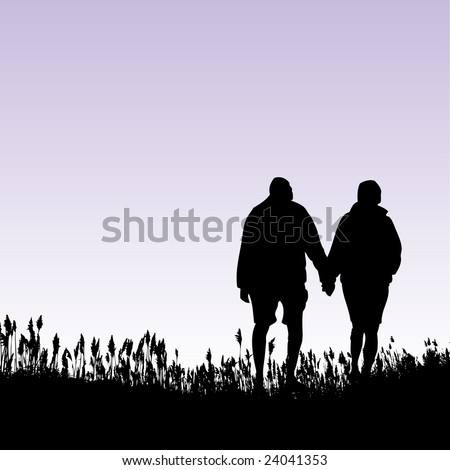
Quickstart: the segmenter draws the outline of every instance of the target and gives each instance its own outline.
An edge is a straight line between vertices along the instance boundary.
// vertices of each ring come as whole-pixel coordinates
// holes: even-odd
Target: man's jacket
[[[301,288],[306,280],[306,264],[305,253],[309,257],[318,271],[322,281],[325,274],[327,261],[315,224],[305,208],[294,201],[278,203],[269,196],[265,201],[253,208],[246,220],[243,233],[237,271],[237,286],[242,289],[267,288]]]

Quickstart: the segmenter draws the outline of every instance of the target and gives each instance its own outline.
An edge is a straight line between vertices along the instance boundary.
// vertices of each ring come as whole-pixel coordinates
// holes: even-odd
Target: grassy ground
[[[420,359],[393,349],[393,339],[387,349],[380,350],[372,376],[367,382],[355,384],[349,382],[350,356],[329,351],[320,359],[311,352],[300,354],[297,377],[305,386],[303,392],[295,395],[283,391],[285,366],[272,362],[273,342],[269,344],[266,384],[268,395],[260,397],[253,393],[251,356],[248,351],[237,358],[222,359],[216,366],[208,350],[205,363],[193,369],[185,369],[176,360],[168,364],[164,341],[148,333],[135,345],[128,339],[118,349],[112,337],[103,357],[98,340],[93,339],[88,350],[82,336],[73,351],[61,350],[58,336],[54,338],[51,355],[40,343],[41,317],[35,324],[30,320],[27,335],[18,336],[16,324],[7,317],[1,332],[0,391],[2,406],[2,427],[0,432],[3,449],[100,449],[325,449],[436,449],[448,447],[448,435],[444,430],[449,423],[450,355],[448,349],[440,350],[435,342],[426,341],[424,353]],[[242,341],[239,331],[235,338],[241,347]]]

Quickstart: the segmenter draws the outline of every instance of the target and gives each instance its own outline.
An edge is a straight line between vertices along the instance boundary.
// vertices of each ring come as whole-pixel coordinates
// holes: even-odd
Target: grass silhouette
[[[207,351],[206,362],[194,368],[184,368],[178,361],[178,350],[174,350],[176,359],[168,363],[166,345],[164,339],[159,340],[147,331],[134,348],[133,340],[127,338],[118,350],[111,335],[104,357],[101,352],[99,339],[93,338],[90,347],[90,355],[86,356],[85,338],[81,335],[72,354],[66,347],[60,357],[60,339],[56,333],[53,340],[51,358],[48,349],[41,346],[40,333],[43,326],[42,316],[34,323],[32,318],[28,324],[28,338],[21,334],[17,348],[17,324],[6,316],[3,332],[0,324],[0,372],[2,377],[39,375],[55,378],[74,378],[86,381],[111,381],[130,386],[145,385],[191,394],[202,395],[223,391],[251,392],[253,388],[252,366],[251,355],[248,348],[242,358],[242,336],[240,328],[235,336],[240,348],[238,359],[221,357],[220,366],[213,365],[211,349]],[[311,349],[308,353],[300,352],[299,363],[296,373],[298,380],[305,385],[308,396],[341,396],[350,383],[351,354],[340,352],[337,356],[331,348],[318,359]],[[387,349],[381,348],[372,374],[375,379],[398,380],[426,369],[442,369],[450,371],[450,349],[439,350],[436,341],[427,339],[425,343],[425,352],[420,360],[403,349],[401,353],[393,349],[394,337],[390,341]],[[275,338],[268,343],[267,373],[265,380],[269,394],[274,395],[282,390],[286,375],[286,363],[278,364],[271,358],[275,345]]]
[[[89,415],[105,434],[112,429],[134,428],[133,437],[108,438],[105,448],[147,446],[146,431],[157,448],[276,448],[298,448],[300,437],[302,445],[317,448],[319,441],[327,448],[383,448],[376,439],[378,428],[394,422],[398,430],[395,448],[438,448],[445,440],[436,433],[419,432],[448,415],[450,353],[448,348],[439,349],[436,341],[425,340],[425,353],[419,359],[403,349],[400,353],[393,348],[394,340],[392,336],[387,348],[380,349],[370,380],[366,383],[355,384],[350,381],[351,356],[342,352],[337,354],[331,349],[318,358],[312,351],[300,354],[296,376],[305,388],[301,395],[285,394],[283,388],[286,375],[286,363],[279,364],[273,360],[274,340],[269,341],[265,383],[268,393],[266,397],[255,397],[253,392],[252,358],[248,349],[242,355],[242,333],[237,331],[238,359],[221,357],[220,364],[214,364],[211,349],[207,351],[204,363],[193,368],[184,368],[179,362],[177,349],[174,360],[169,363],[165,341],[147,332],[136,344],[128,337],[119,348],[112,335],[103,353],[99,340],[94,337],[88,347],[82,334],[73,351],[62,347],[57,333],[53,338],[51,351],[41,345],[42,317],[29,321],[26,335],[18,333],[16,323],[7,316],[0,330],[0,390],[5,411],[3,419],[17,429],[17,434],[32,421],[31,403],[35,403],[46,420],[42,420],[44,433],[23,442],[26,448],[41,448],[52,443],[58,447],[66,447],[71,442],[76,445],[76,433],[86,433],[82,417]],[[287,431],[275,434],[269,430],[277,422],[286,424],[292,419],[303,426],[295,436]],[[179,426],[183,435],[168,444],[160,431],[171,432]],[[21,448],[13,433],[9,432],[2,438],[5,446]],[[88,446],[99,447],[98,432]],[[45,441],[46,432],[53,435],[52,441]],[[203,435],[203,444],[196,439]],[[54,433],[58,429],[64,430],[62,434]]]

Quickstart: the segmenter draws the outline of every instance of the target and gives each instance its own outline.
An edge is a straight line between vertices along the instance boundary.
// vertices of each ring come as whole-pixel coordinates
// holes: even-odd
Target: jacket
[[[265,288],[301,287],[306,282],[306,261],[305,254],[309,257],[318,271],[321,279],[325,277],[327,261],[315,224],[305,208],[296,202],[290,201],[282,203],[278,203],[269,196],[265,201],[253,208],[246,220],[244,227],[237,269],[237,286],[242,289]]]
[[[343,216],[337,228],[328,259],[331,273],[335,278],[340,275],[342,283],[368,283],[389,284],[392,280],[392,276],[397,273],[401,263],[401,256],[402,246],[393,222],[387,215],[387,210],[377,205],[367,206],[355,203],[349,212]]]

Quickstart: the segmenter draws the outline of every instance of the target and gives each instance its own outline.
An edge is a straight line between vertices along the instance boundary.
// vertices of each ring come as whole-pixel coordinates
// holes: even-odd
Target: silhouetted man
[[[318,270],[325,291],[330,296],[334,288],[334,282],[330,283],[326,276],[327,260],[319,238],[315,224],[305,208],[292,200],[293,196],[292,188],[286,179],[278,177],[274,179],[270,185],[270,196],[260,204],[253,208],[246,220],[243,233],[237,272],[237,285],[240,289],[240,298],[248,304],[250,296],[255,324],[252,339],[253,352],[256,371],[256,386],[258,390],[263,390],[263,374],[266,343],[266,338],[270,325],[276,322],[275,312],[280,301],[284,309],[282,322],[288,326],[287,387],[294,387],[297,383],[294,375],[303,336],[302,325],[302,316],[308,297],[305,287],[306,275],[305,252]]]
[[[375,181],[370,180],[360,183],[358,190],[358,202],[354,204],[350,211],[342,217],[336,232],[328,258],[330,269],[334,279],[340,274],[343,292],[352,323],[351,342],[352,368],[352,377],[356,379],[359,375],[358,363],[365,335],[365,340],[363,356],[364,360],[362,373],[365,378],[369,376],[377,353],[378,343],[377,334],[388,297],[389,285],[392,281],[392,276],[398,271],[401,261],[401,243],[393,222],[387,215],[387,210],[379,206],[381,199],[381,189]]]

